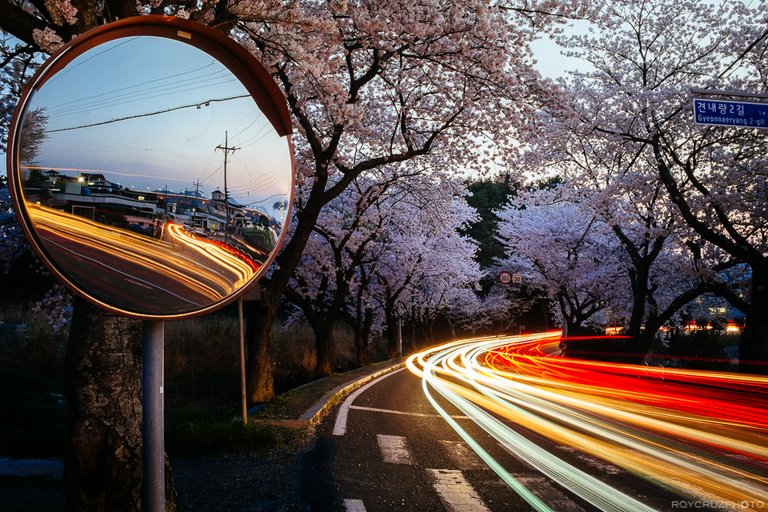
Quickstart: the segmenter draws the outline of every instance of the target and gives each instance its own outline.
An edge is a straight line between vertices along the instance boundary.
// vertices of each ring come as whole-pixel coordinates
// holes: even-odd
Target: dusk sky
[[[112,41],[85,52],[43,85],[30,101],[29,110],[43,107],[48,117],[47,129],[48,135],[37,156],[35,165],[76,175],[80,172],[105,174],[106,179],[134,189],[168,189],[179,192],[195,189],[193,183],[200,180],[200,192],[209,197],[212,191],[224,187],[224,152],[216,146],[225,146],[225,133],[228,133],[227,147],[239,149],[228,153],[227,177],[230,196],[239,203],[256,207],[261,201],[268,209],[276,201],[288,198],[291,172],[288,139],[279,137],[237,78],[208,54],[188,44],[159,37],[132,37]]]

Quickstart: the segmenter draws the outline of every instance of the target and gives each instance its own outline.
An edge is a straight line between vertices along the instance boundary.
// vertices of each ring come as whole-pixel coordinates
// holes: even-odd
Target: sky
[[[228,189],[233,198],[242,204],[260,206],[288,196],[283,184],[290,165],[287,143],[275,134],[252,100],[238,97],[247,94],[236,78],[207,54],[187,44],[156,37],[130,37],[116,40],[86,52],[45,84],[34,96],[29,108],[44,107],[48,116],[49,137],[36,160],[40,166],[105,174],[108,180],[136,189],[169,189],[180,192],[196,189],[200,180],[200,191],[208,197],[213,190],[223,188],[224,151],[216,146],[239,148],[228,153]],[[541,38],[533,46],[537,69],[546,77],[556,78],[579,66],[578,60],[562,56],[560,48],[551,39]],[[205,104],[209,99],[232,99]],[[188,105],[195,106],[158,113]],[[277,150],[265,151],[268,146]]]
[[[98,46],[77,57],[36,91],[28,103],[27,112],[42,108],[47,118],[47,137],[31,165],[56,170],[73,177],[85,172],[103,174],[106,179],[132,189],[145,190],[169,189],[176,192],[197,189],[208,198],[214,190],[224,188],[224,148],[231,148],[227,153],[227,187],[231,197],[240,204],[257,207],[270,214],[272,204],[290,197],[291,160],[287,138],[278,135],[238,79],[210,55],[188,44],[165,38],[144,36],[118,39]]]
[[[584,71],[584,66],[588,64],[581,60],[574,58],[564,56],[562,53],[564,49],[548,37],[545,36],[538,39],[532,44],[532,48],[534,56],[537,61],[534,67],[545,77],[553,79],[566,76],[568,72],[578,69]],[[579,34],[586,33],[588,23],[585,21],[575,21],[569,23],[564,32],[570,34]]]

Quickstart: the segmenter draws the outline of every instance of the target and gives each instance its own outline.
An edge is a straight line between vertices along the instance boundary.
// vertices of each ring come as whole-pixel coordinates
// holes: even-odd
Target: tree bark
[[[768,269],[761,267],[752,267],[752,278],[751,297],[749,311],[745,311],[746,315],[745,326],[740,339],[739,352],[739,370],[746,373],[768,374],[768,315]]]
[[[68,509],[73,510],[104,511],[142,511],[142,445],[141,322],[113,316],[78,298],[76,299],[67,350],[68,397],[72,413],[72,429],[65,462],[65,477]],[[169,465],[166,458],[166,511],[176,511],[176,496]]]
[[[315,336],[316,348],[316,354],[315,377],[322,377],[331,375],[334,371],[335,367],[334,362],[335,356],[333,332],[336,321],[330,315],[322,316],[322,322],[318,325],[312,325]]]
[[[368,348],[373,320],[373,312],[371,308],[365,308],[361,311],[358,309],[357,315],[349,319],[354,331],[354,344],[356,351],[356,360],[358,368],[369,364],[368,353]]]
[[[397,318],[395,316],[393,311],[388,308],[385,308],[385,317],[387,341],[388,357],[393,358],[398,356],[397,322]]]
[[[633,297],[632,298],[632,306],[627,333],[634,338],[638,337],[641,331],[644,317],[646,312],[646,304],[648,292],[648,268],[644,265],[639,265],[636,263],[634,269],[630,270],[629,274]]]
[[[274,296],[265,295],[263,301],[251,301],[245,302],[245,313],[247,318],[246,327],[246,337],[248,349],[246,390],[248,398],[251,403],[261,403],[271,400],[274,396],[273,369],[271,354],[271,331],[277,312],[277,305]]]
[[[363,335],[356,332],[355,336],[356,356],[357,363],[358,367],[362,367],[369,364],[367,349],[368,342],[363,336]]]

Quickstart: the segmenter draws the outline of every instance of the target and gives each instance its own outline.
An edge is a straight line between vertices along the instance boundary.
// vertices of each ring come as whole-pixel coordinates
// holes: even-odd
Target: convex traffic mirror
[[[17,214],[30,242],[49,268],[74,291],[114,313],[146,319],[178,318],[208,312],[231,300],[260,277],[272,261],[286,231],[292,199],[293,167],[289,117],[283,96],[267,72],[246,50],[218,31],[180,19],[157,16],[142,16],[103,26],[73,41],[43,64],[22,97],[13,120],[8,155],[9,181]]]

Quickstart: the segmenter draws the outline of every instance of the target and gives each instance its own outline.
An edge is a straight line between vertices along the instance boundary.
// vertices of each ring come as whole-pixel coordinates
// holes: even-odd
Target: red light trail
[[[533,335],[459,340],[409,357],[408,368],[422,378],[423,388],[437,410],[498,474],[537,510],[551,510],[537,497],[531,493],[446,414],[432,394],[443,396],[491,435],[504,448],[601,510],[630,511],[653,509],[563,460],[555,451],[549,452],[531,442],[519,432],[532,431],[548,439],[557,447],[575,449],[645,479],[675,495],[728,509],[761,510],[768,506],[768,380],[765,376],[590,361],[562,356],[559,332]]]

